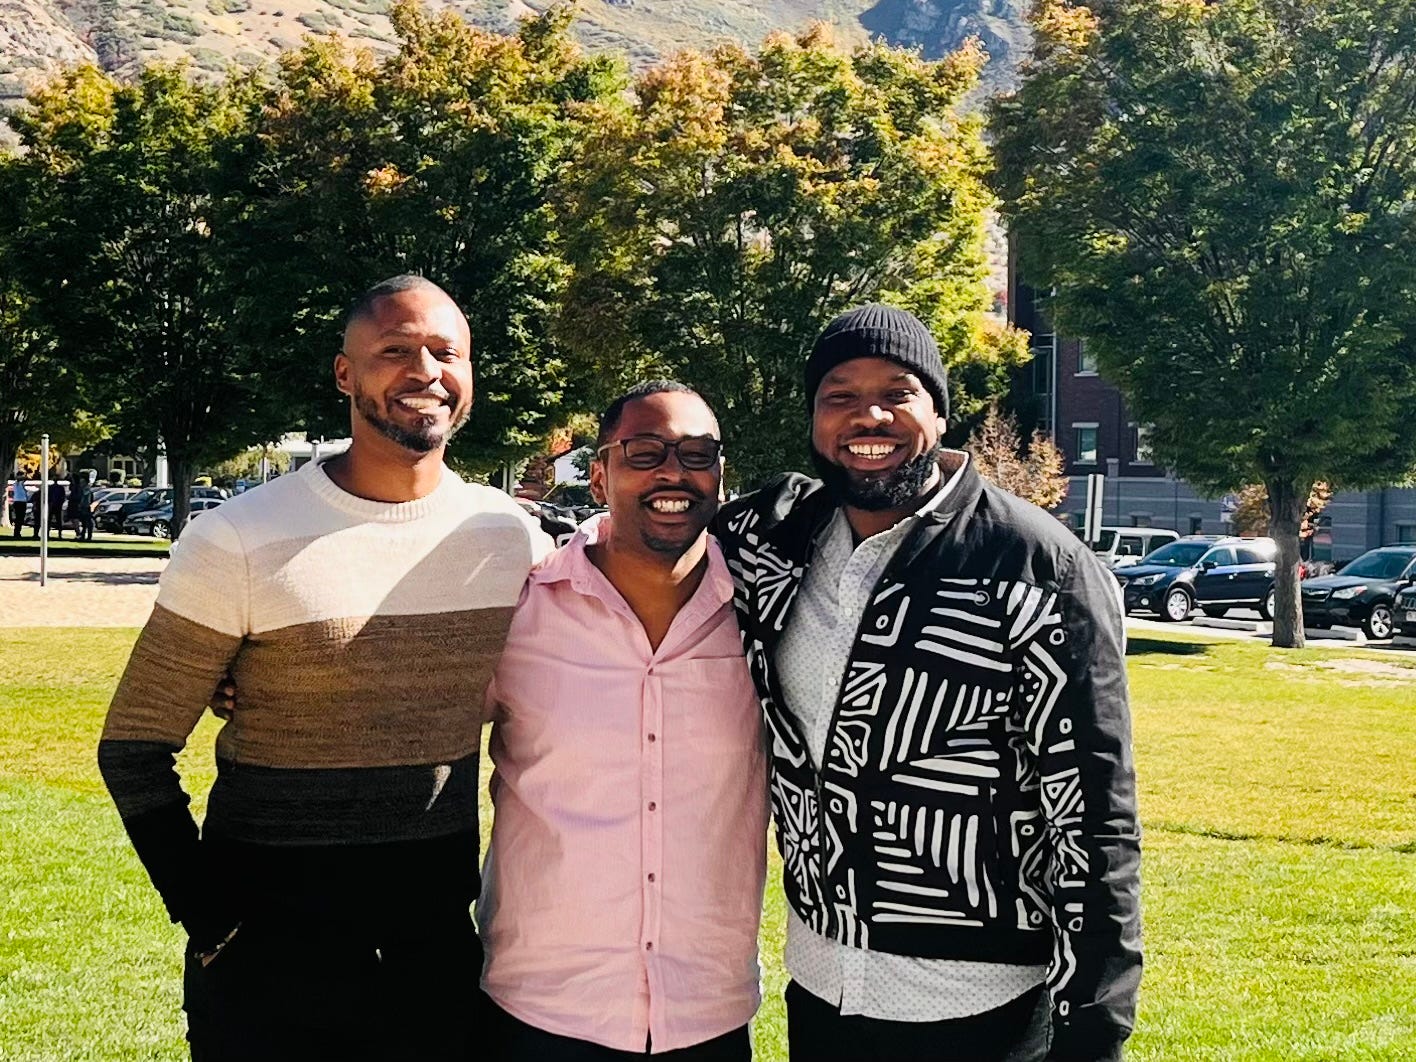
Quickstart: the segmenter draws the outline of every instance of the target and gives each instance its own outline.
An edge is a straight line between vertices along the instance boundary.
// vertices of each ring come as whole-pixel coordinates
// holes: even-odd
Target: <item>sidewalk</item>
[[[50,554],[48,585],[40,587],[38,557],[0,556],[0,627],[62,626],[140,627],[147,619],[157,594],[157,581],[167,559],[156,557],[90,558]]]

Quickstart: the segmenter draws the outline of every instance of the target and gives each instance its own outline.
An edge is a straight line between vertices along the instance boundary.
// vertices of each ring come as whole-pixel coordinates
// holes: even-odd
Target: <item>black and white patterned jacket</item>
[[[809,928],[846,945],[920,957],[1051,965],[1056,1058],[1108,1058],[1132,1028],[1141,962],[1139,931],[1139,846],[1121,612],[1116,581],[1086,548],[1048,514],[985,482],[969,464],[937,510],[924,514],[892,558],[866,610],[846,668],[820,772],[813,766],[801,727],[784,703],[773,659],[818,535],[837,511],[818,482],[793,473],[724,508],[716,529],[737,584],[736,601],[749,664],[773,739],[772,797],[788,901]]]

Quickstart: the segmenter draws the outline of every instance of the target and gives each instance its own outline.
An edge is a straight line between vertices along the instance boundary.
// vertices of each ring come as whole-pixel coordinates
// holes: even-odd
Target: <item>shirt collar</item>
[[[604,574],[591,562],[586,553],[587,546],[604,541],[610,533],[611,519],[609,513],[599,513],[582,523],[576,533],[566,545],[552,552],[529,576],[532,583],[568,582],[576,593],[605,600],[609,594],[618,595]],[[732,578],[717,540],[710,535],[708,541],[708,569],[697,591],[684,608],[694,608],[701,602],[709,603],[714,611],[723,604],[731,601],[733,592]]]

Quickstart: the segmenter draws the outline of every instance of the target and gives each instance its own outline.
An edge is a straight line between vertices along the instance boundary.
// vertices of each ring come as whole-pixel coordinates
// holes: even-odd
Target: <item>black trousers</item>
[[[617,1050],[589,1042],[546,1032],[520,1021],[486,998],[485,1004],[491,1015],[496,1059],[506,1062],[617,1062],[623,1060],[651,1058],[658,1062],[749,1062],[752,1057],[749,1029],[746,1025],[716,1038],[685,1048],[650,1055],[649,1051],[639,1052]]]
[[[483,1047],[488,1032],[478,997],[483,954],[469,915],[461,913],[422,927],[414,934],[391,935],[259,916],[245,920],[236,936],[206,968],[189,956],[184,988],[192,1062],[336,1062],[464,1062],[490,1057]]]
[[[838,1006],[822,1001],[793,981],[786,990],[790,1062],[869,1062],[874,1059],[895,1062],[1043,1062],[1051,1042],[1051,1006],[1043,985],[996,1009],[964,1018],[932,1022],[898,1022],[841,1014]]]
[[[11,506],[11,515],[13,527],[13,537],[17,539],[21,537],[21,531],[28,509],[29,502],[12,501]]]

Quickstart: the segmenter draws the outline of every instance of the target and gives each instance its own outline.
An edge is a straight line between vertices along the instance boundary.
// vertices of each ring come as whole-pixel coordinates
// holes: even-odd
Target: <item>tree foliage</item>
[[[354,296],[376,281],[400,272],[419,272],[445,287],[467,313],[472,326],[477,393],[472,420],[453,446],[454,459],[485,468],[530,454],[563,419],[566,364],[550,327],[567,277],[553,195],[593,105],[606,106],[625,85],[620,63],[608,57],[586,58],[569,37],[570,10],[559,8],[522,22],[514,37],[477,29],[449,9],[433,15],[413,0],[399,0],[390,12],[400,47],[382,62],[333,38],[313,40],[282,58],[278,82],[255,134],[250,235],[254,249],[280,247],[284,254],[253,280],[265,312],[248,320],[266,326],[263,340],[299,363],[338,350],[338,318]],[[342,432],[348,417],[321,372],[308,396],[311,415],[303,427]]]
[[[1261,484],[1248,484],[1237,494],[1238,503],[1231,517],[1231,524],[1235,534],[1249,536],[1268,536],[1270,529],[1270,512],[1267,489]],[[1317,519],[1326,508],[1332,497],[1332,490],[1327,484],[1319,482],[1314,485],[1305,504],[1300,524],[1299,537],[1305,540],[1312,537],[1317,529]]]
[[[28,152],[32,178],[42,190],[47,212],[26,234],[26,252],[43,275],[42,308],[66,360],[82,367],[82,381],[92,396],[116,406],[121,424],[136,435],[160,434],[174,483],[174,531],[185,520],[191,476],[201,463],[278,427],[282,404],[274,388],[267,388],[262,353],[235,341],[241,264],[237,258],[241,191],[238,160],[231,151],[253,110],[257,86],[247,77],[214,84],[196,81],[180,66],[156,65],[126,83],[91,67],[77,69],[34,94],[15,122]]]
[[[1298,534],[1304,503],[1318,480],[1342,490],[1398,481],[1416,462],[1410,411],[1416,396],[1416,209],[1416,2],[1400,0],[1375,6],[1358,0],[1224,0],[1098,0],[1089,9],[1063,0],[1042,0],[1035,11],[1036,48],[1017,94],[993,106],[999,181],[1031,284],[1056,290],[1050,309],[1059,329],[1086,338],[1104,374],[1121,388],[1137,418],[1153,426],[1150,437],[1158,461],[1214,494],[1259,482],[1268,490],[1271,529],[1282,547],[1275,643],[1301,645],[1301,612],[1297,594]]]
[[[983,420],[971,435],[965,447],[972,456],[974,465],[981,475],[1003,489],[1045,509],[1053,509],[1065,499],[1069,484],[1062,452],[1045,433],[1035,431],[1025,447],[1020,437],[1016,417],[1001,411],[995,401],[990,406]]]
[[[984,57],[974,44],[936,63],[879,44],[849,52],[837,47],[823,25],[796,37],[774,34],[755,55],[728,45],[708,54],[682,53],[638,77],[632,109],[603,108],[567,190],[567,250],[575,269],[559,334],[593,372],[585,388],[600,395],[645,374],[674,375],[700,388],[719,411],[735,479],[748,483],[805,460],[801,366],[820,329],[841,310],[872,299],[898,304],[918,314],[937,335],[946,363],[1011,363],[1024,355],[1016,336],[986,319],[984,214],[992,199],[983,182],[987,161],[978,121],[960,110],[960,100],[975,83]],[[978,407],[978,396],[960,393],[956,405],[964,413]]]

